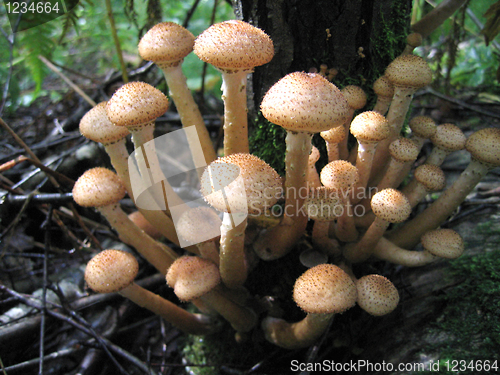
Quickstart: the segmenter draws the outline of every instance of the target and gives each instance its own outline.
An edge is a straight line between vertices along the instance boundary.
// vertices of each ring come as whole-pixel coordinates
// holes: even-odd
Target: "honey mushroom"
[[[138,262],[132,254],[119,250],[109,249],[101,252],[94,256],[88,263],[85,270],[85,280],[88,286],[96,293],[112,293],[117,292],[138,305],[147,309],[169,322],[184,332],[197,335],[203,335],[215,332],[215,327],[210,319],[204,315],[190,313],[173,303],[148,290],[141,287],[134,282],[138,272],[139,268]]]

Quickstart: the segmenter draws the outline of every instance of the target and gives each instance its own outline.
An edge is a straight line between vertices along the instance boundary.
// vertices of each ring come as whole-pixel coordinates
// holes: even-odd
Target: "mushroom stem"
[[[358,152],[355,166],[358,170],[359,176],[359,180],[353,188],[353,194],[352,203],[355,204],[359,202],[362,199],[366,197],[366,189],[370,175],[375,153],[378,143],[369,143],[358,140]]]
[[[221,228],[221,230],[219,269],[222,281],[228,288],[233,289],[242,286],[246,280],[247,276],[247,265],[244,248],[245,236],[245,230],[247,226],[247,219],[245,218],[242,222],[235,226],[232,220],[231,214],[224,212]]]
[[[232,72],[222,71],[223,84],[222,85],[222,98],[224,101],[224,155],[228,155],[238,153],[249,153],[248,136],[247,97],[246,93],[247,75],[252,71],[248,70]]]
[[[315,343],[318,339],[325,331],[332,320],[335,314],[331,313],[322,314],[308,313],[305,318],[298,322],[293,323],[289,323],[282,319],[267,317],[262,321],[262,329],[264,330],[266,339],[276,345],[286,349],[297,349],[307,347]]]
[[[297,133],[287,130],[285,164],[286,168],[285,187],[286,196],[284,210],[284,214],[280,224],[261,233],[254,245],[254,249],[261,259],[268,260],[278,259],[288,253],[305,231],[307,224],[307,217],[302,210],[303,203],[307,195],[307,183],[308,157],[312,147],[311,142],[312,134],[304,132]]]
[[[97,207],[97,210],[106,217],[111,226],[117,231],[121,240],[126,243],[132,246],[151,264],[161,273],[165,275],[167,270],[173,262],[178,256],[173,250],[166,245],[154,240],[132,222],[121,208],[117,204]]]
[[[416,251],[404,249],[396,245],[386,238],[382,237],[379,240],[374,250],[373,255],[378,258],[392,263],[402,265],[408,267],[417,267],[426,265],[438,259],[438,257],[425,250],[421,251]]]
[[[140,306],[149,310],[183,331],[190,334],[199,335],[209,334],[214,332],[214,327],[209,318],[204,315],[191,313],[183,309],[169,301],[152,292],[141,287],[135,283],[133,283],[120,291],[118,293]]]
[[[204,156],[207,165],[217,158],[210,136],[198,107],[187,85],[185,76],[182,71],[181,64],[173,66],[169,64],[162,65],[161,63],[157,63],[164,73],[169,90],[169,94],[174,102],[182,123],[184,127],[195,126],[196,130]],[[191,150],[195,149],[193,146]]]

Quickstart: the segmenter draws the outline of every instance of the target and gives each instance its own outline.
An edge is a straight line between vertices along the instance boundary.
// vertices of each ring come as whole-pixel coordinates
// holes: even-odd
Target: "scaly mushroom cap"
[[[334,189],[330,189],[324,186],[311,189],[308,196],[304,202],[308,216],[312,220],[325,222],[332,221],[342,214],[343,208],[337,193]]]
[[[348,105],[354,110],[358,110],[362,108],[366,105],[367,99],[366,93],[364,91],[361,87],[353,85],[348,85],[341,89],[341,91],[347,101]]]
[[[320,177],[322,184],[330,188],[335,189],[341,192],[346,192],[354,186],[359,180],[359,176],[357,168],[349,162],[344,160],[336,160],[329,163],[321,170]]]
[[[141,39],[138,45],[138,50],[141,57],[145,60],[154,62],[163,66],[168,65],[174,66],[184,59],[193,49],[195,37],[192,33],[182,26],[172,22],[164,22],[153,26]]]
[[[374,143],[379,142],[388,137],[390,133],[390,126],[386,118],[378,112],[372,111],[365,111],[356,116],[351,123],[350,128],[350,132],[359,140],[363,142],[372,142]]]
[[[373,85],[373,89],[376,95],[380,97],[387,98],[392,98],[394,94],[394,87],[390,80],[385,76],[381,76],[375,81]]]
[[[313,73],[295,72],[287,75],[274,84],[265,95],[261,104],[261,110],[264,117],[271,122],[293,132],[303,132],[316,133],[328,130],[333,127],[340,126],[348,119],[348,103],[338,88],[319,74]]]
[[[411,206],[405,195],[396,189],[388,188],[378,192],[371,198],[371,205],[373,212],[378,218],[391,223],[399,223],[405,221],[411,213]]]
[[[410,54],[408,55],[404,55],[397,57],[394,61],[390,63],[385,72],[385,76],[389,79],[394,86],[401,87],[405,87],[417,89],[422,88],[430,84],[432,80],[432,72],[425,60],[418,56]]]
[[[220,283],[220,275],[217,266],[209,260],[194,256],[182,256],[174,261],[167,271],[166,281],[169,286],[174,289],[174,292],[181,301],[190,301],[193,299],[198,298],[209,292]]]
[[[201,60],[214,66],[223,71],[250,70],[257,66],[260,66],[269,62],[274,57],[274,48],[273,43],[269,36],[260,29],[253,26],[243,21],[235,20],[231,20],[212,25],[197,37],[194,44],[194,52]]]
[[[434,135],[429,138],[435,146],[447,152],[452,152],[462,150],[465,146],[467,139],[463,132],[456,126],[452,124],[444,124],[437,126],[436,131]]]
[[[111,122],[118,126],[136,126],[151,122],[166,112],[169,106],[169,102],[166,96],[160,91],[147,83],[141,82],[130,82],[119,88],[113,95],[108,102],[106,109],[107,114]]]
[[[449,259],[455,259],[462,255],[464,251],[464,243],[462,237],[455,231],[451,229],[437,229],[425,233],[421,238],[422,246],[429,252],[438,257]]]
[[[240,153],[221,157],[212,162],[205,170],[200,180],[201,192],[208,203],[217,210],[225,212],[248,212],[252,214],[260,214],[265,208],[269,208],[277,202],[282,192],[282,180],[276,171],[265,162],[253,154]],[[239,188],[242,181],[245,190]],[[221,193],[223,188],[227,198]]]
[[[176,224],[176,228],[178,235],[186,241],[193,243],[205,242],[207,233],[213,233],[219,231],[222,223],[221,219],[213,209],[209,207],[204,207],[200,206],[200,207],[191,208],[182,214]]]
[[[397,289],[392,282],[383,276],[375,274],[372,274],[361,277],[356,283],[358,298],[357,302],[360,307],[371,315],[380,316],[388,314],[396,308],[399,302],[399,294]]]
[[[431,118],[427,116],[416,116],[409,121],[409,126],[414,134],[422,138],[429,139],[436,133],[437,127],[435,121]]]
[[[106,112],[106,108],[107,102],[101,102],[86,113],[82,118],[79,125],[80,133],[86,138],[99,143],[108,144],[116,142],[127,136],[129,132],[127,128],[119,127],[115,126],[109,119]]]
[[[422,184],[427,191],[438,191],[444,189],[446,182],[444,173],[440,167],[435,165],[427,164],[423,164],[416,168],[414,173],[414,177],[418,182]]]
[[[345,138],[346,134],[345,129],[345,125],[341,125],[343,126],[339,126],[329,129],[330,130],[320,132],[320,135],[325,141],[333,144],[342,142]]]
[[[109,169],[97,167],[87,171],[76,181],[72,191],[73,198],[77,204],[83,207],[100,207],[118,203],[126,194],[125,186],[119,177]]]
[[[465,147],[472,157],[472,158],[493,168],[500,166],[500,129],[496,128],[486,128],[475,132],[467,140]]]
[[[417,159],[419,152],[419,148],[415,144],[415,143],[410,140],[406,138],[401,137],[390,143],[389,152],[391,156],[398,161],[402,163],[414,161]]]
[[[330,264],[320,264],[305,271],[295,282],[293,294],[293,299],[301,309],[308,313],[324,314],[329,313],[341,313],[352,307],[356,303],[357,295],[356,286],[350,277],[340,267]]]
[[[109,249],[99,253],[90,260],[86,267],[84,276],[86,282],[91,289],[98,293],[108,293],[117,292],[132,284],[138,272],[139,268],[138,262],[133,255],[124,251]]]

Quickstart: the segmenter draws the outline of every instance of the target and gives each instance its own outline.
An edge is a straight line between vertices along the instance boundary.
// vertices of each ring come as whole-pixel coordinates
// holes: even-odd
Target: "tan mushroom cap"
[[[434,145],[439,148],[447,152],[458,151],[464,149],[467,139],[463,132],[456,125],[452,124],[442,124],[437,126],[435,134],[430,138]]]
[[[126,137],[129,133],[128,128],[119,127],[115,126],[109,119],[106,112],[106,108],[107,102],[101,102],[86,113],[82,118],[79,125],[80,133],[86,138],[99,143],[108,144],[116,142]]]
[[[399,223],[405,221],[411,213],[411,206],[405,195],[396,189],[388,188],[375,193],[371,200],[371,205],[373,212],[378,218],[391,223]]]
[[[83,207],[100,207],[118,203],[125,196],[126,192],[125,186],[119,177],[112,171],[106,168],[97,167],[87,171],[76,181],[72,191],[73,198],[77,204]]]
[[[438,191],[444,189],[446,184],[446,180],[445,175],[443,171],[439,166],[428,164],[423,164],[416,168],[414,174],[414,178],[421,184],[422,184],[427,191]]]
[[[107,293],[118,292],[133,283],[134,280],[137,275],[139,268],[138,262],[132,254],[119,250],[108,249],[101,252],[94,256],[88,263],[86,267],[84,276],[86,282],[91,289],[98,293]]]
[[[327,142],[333,144],[342,142],[345,138],[346,136],[345,125],[341,125],[343,126],[338,126],[325,131],[320,132],[320,136]]]
[[[141,57],[145,60],[154,62],[162,66],[176,65],[188,55],[193,49],[195,37],[191,32],[182,26],[172,22],[164,22],[153,26],[141,39],[138,45],[138,50]]]
[[[168,98],[160,91],[147,83],[141,82],[130,82],[119,88],[113,95],[108,102],[106,109],[107,114],[111,122],[118,126],[137,126],[149,123],[165,113],[169,106]]]
[[[274,84],[265,95],[261,104],[261,110],[264,117],[271,122],[280,126],[289,131],[315,133],[325,131],[337,126],[341,126],[348,118],[348,105],[346,100],[339,89],[319,74],[313,73],[295,72],[287,75]]]
[[[425,233],[421,238],[422,246],[429,252],[438,257],[449,259],[455,259],[462,255],[464,251],[464,243],[462,237],[455,231],[451,229],[437,229]]]
[[[356,116],[351,123],[350,128],[350,132],[359,140],[365,142],[380,142],[389,136],[390,132],[390,126],[386,118],[378,112],[372,111],[365,111]]]
[[[354,85],[348,85],[341,89],[341,91],[347,101],[348,105],[354,110],[358,110],[362,108],[366,105],[367,99],[367,95],[361,87]]]
[[[486,128],[475,132],[468,139],[465,147],[472,156],[472,158],[491,167],[496,167],[500,166],[500,128]]]
[[[320,157],[320,153],[316,146],[312,146],[311,148],[311,152],[309,156],[309,165],[313,165],[318,161]]]
[[[432,72],[425,60],[418,56],[411,54],[407,55],[398,56],[394,61],[390,63],[385,72],[385,76],[389,79],[394,86],[412,88],[416,89],[424,87],[430,84],[432,80]]]
[[[212,25],[197,37],[194,44],[194,52],[201,60],[214,66],[222,70],[230,71],[241,70],[250,70],[257,66],[260,66],[269,62],[274,57],[274,48],[273,43],[269,36],[263,31],[243,21],[235,20],[231,20]]]
[[[353,187],[359,180],[359,176],[358,169],[354,165],[347,161],[343,160],[336,160],[329,163],[321,170],[320,177],[322,184],[330,188],[336,189],[341,192],[345,192]]]
[[[380,316],[388,314],[396,308],[399,302],[399,294],[397,289],[391,281],[381,275],[373,274],[361,277],[356,283],[358,298],[357,302],[360,307],[371,315]]]
[[[389,80],[385,75],[380,77],[375,81],[373,85],[373,89],[376,95],[380,97],[388,98],[392,98],[394,94],[394,87],[390,80]]]
[[[409,126],[414,134],[422,138],[428,139],[432,137],[436,133],[437,129],[436,123],[431,117],[427,116],[416,116],[409,121]]]
[[[389,152],[391,157],[402,163],[414,161],[417,159],[420,150],[419,149],[414,142],[406,138],[401,137],[391,142],[389,148]]]
[[[222,222],[215,210],[209,207],[200,206],[200,207],[191,208],[182,214],[176,224],[176,228],[178,235],[186,241],[193,243],[198,243],[206,241],[206,233],[214,233],[220,229]]]
[[[295,282],[293,294],[293,299],[301,309],[308,313],[322,314],[329,313],[341,313],[352,307],[356,303],[357,295],[356,286],[350,277],[340,267],[330,264],[320,264],[305,271]]]
[[[166,280],[167,284],[174,289],[174,292],[181,301],[190,301],[193,299],[198,298],[209,292],[220,283],[220,275],[217,266],[209,260],[194,256],[182,256],[174,261],[167,271]]]
[[[332,221],[342,215],[343,207],[335,189],[331,189],[324,186],[311,189],[308,196],[304,201],[304,205],[309,218],[316,221],[325,222]]]
[[[269,208],[276,203],[281,196],[282,190],[282,180],[276,171],[264,161],[252,154],[238,153],[218,158],[206,168],[200,180],[201,192],[208,203],[217,210],[225,212],[248,212],[252,214],[260,214],[262,210]],[[245,190],[239,189],[239,183],[243,183]],[[226,197],[222,194],[221,187],[225,190]],[[226,207],[228,201],[230,207]]]

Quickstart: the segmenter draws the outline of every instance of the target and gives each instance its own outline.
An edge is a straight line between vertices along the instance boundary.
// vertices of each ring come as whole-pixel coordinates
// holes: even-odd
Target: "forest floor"
[[[0,129],[0,194],[1,243],[0,270],[0,373],[9,374],[44,374],[103,374],[108,373],[151,374],[290,374],[301,372],[291,367],[291,363],[319,363],[325,360],[347,363],[362,360],[378,363],[403,363],[442,364],[441,371],[446,360],[499,360],[491,354],[500,346],[500,301],[497,295],[500,282],[500,205],[500,168],[490,172],[444,226],[458,231],[466,242],[466,252],[462,263],[440,261],[429,267],[406,269],[374,262],[366,267],[384,272],[397,286],[401,296],[400,307],[386,318],[372,318],[358,309],[335,319],[329,332],[318,345],[304,350],[290,352],[268,345],[257,332],[235,345],[230,329],[207,339],[185,336],[168,324],[116,295],[95,295],[85,288],[83,277],[84,266],[99,246],[88,238],[95,237],[102,248],[119,247],[117,236],[96,212],[74,206],[70,194],[73,182],[86,170],[96,166],[111,166],[102,149],[84,139],[78,132],[78,121],[90,107],[74,94],[69,93],[55,104],[48,98],[40,98],[30,107],[22,108],[3,119],[50,171],[46,174],[37,169],[41,165],[4,129]],[[500,105],[469,97],[454,102],[428,92],[420,97],[413,110],[417,114],[432,114],[439,123],[459,123],[466,136],[481,127],[500,127]],[[142,263],[138,280],[145,286],[163,296],[175,300],[175,296],[151,267]],[[466,166],[469,160],[466,152],[456,152],[443,165],[449,185]],[[170,111],[158,121],[158,134],[180,128],[176,112]],[[213,137],[217,139],[220,121],[213,111],[206,117]],[[131,200],[123,200],[125,210],[133,211]],[[55,188],[47,176],[57,179],[59,187]],[[469,341],[459,335],[460,330],[471,337]],[[426,144],[420,161],[431,148]],[[394,369],[384,373],[410,373]],[[422,209],[430,202],[423,202],[418,209]],[[467,315],[456,316],[457,311]]]

